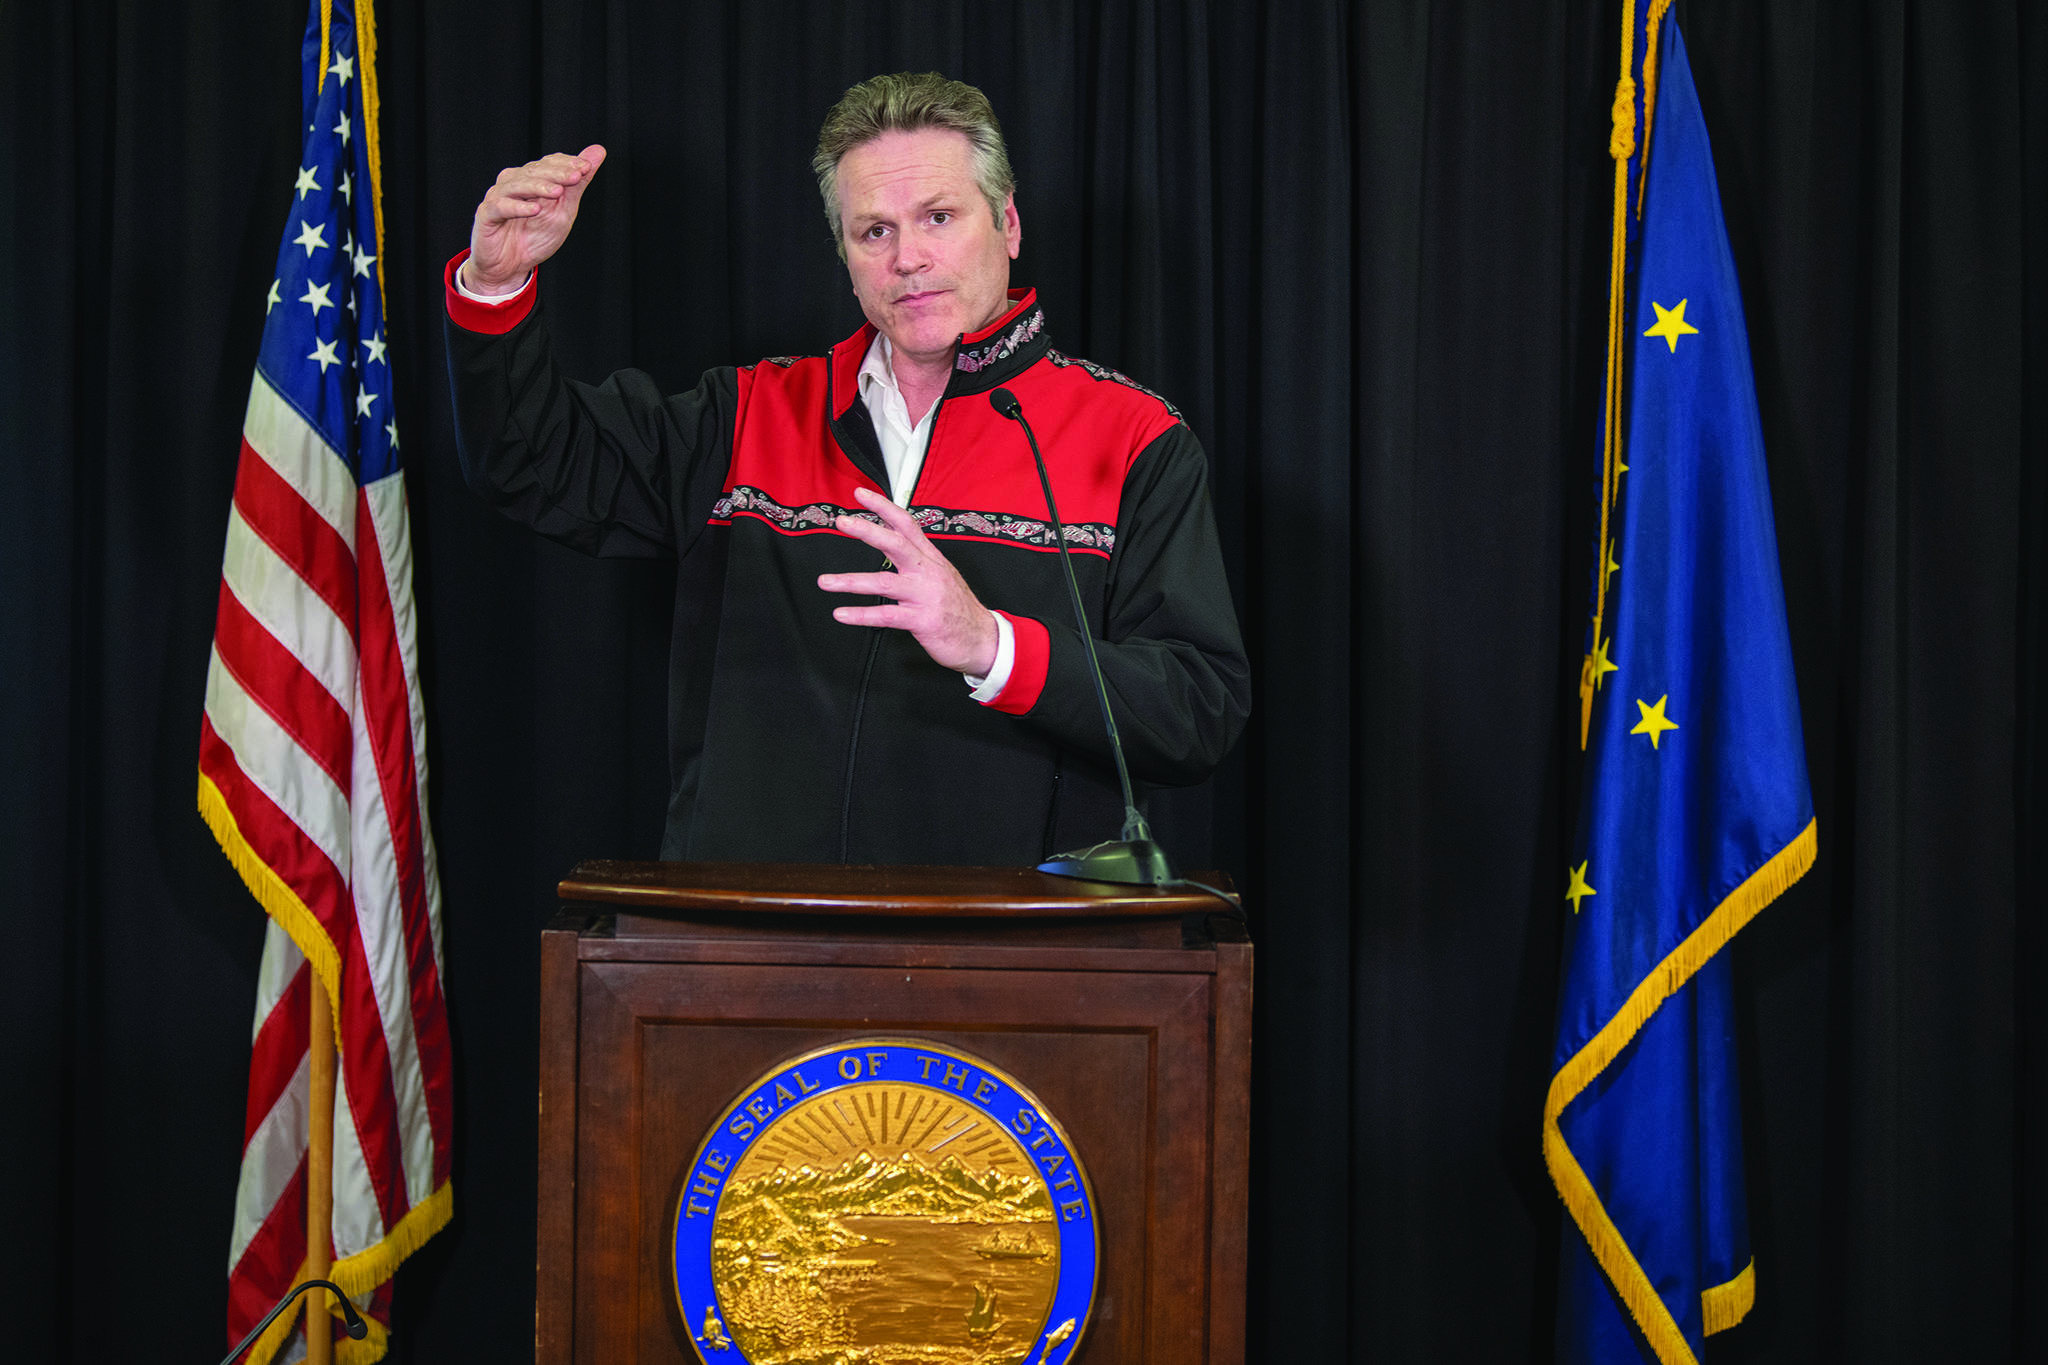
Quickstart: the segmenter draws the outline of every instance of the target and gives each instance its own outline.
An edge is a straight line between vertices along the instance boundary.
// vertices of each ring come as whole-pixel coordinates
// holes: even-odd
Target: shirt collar
[[[891,365],[892,347],[886,336],[877,331],[857,374],[856,380],[862,400],[873,406],[869,395],[877,384],[887,392],[899,393]]]

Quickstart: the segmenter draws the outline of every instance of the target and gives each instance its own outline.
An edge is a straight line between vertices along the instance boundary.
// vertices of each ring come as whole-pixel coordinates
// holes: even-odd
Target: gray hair
[[[844,155],[887,132],[938,129],[954,131],[966,136],[971,148],[976,183],[1000,230],[1006,201],[1016,186],[998,121],[986,96],[976,88],[933,72],[878,75],[849,88],[824,119],[813,164],[834,242],[842,260],[846,253],[837,192],[837,169]]]

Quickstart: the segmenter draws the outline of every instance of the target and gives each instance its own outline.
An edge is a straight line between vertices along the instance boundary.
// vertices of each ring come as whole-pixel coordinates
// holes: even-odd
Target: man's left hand
[[[835,607],[834,619],[845,624],[909,630],[936,663],[969,676],[985,677],[994,666],[999,642],[997,624],[950,562],[933,546],[908,512],[876,491],[860,487],[855,494],[863,506],[881,518],[881,525],[845,515],[836,519],[839,532],[862,541],[885,554],[895,571],[819,575],[818,586],[825,591],[892,598],[894,605]]]

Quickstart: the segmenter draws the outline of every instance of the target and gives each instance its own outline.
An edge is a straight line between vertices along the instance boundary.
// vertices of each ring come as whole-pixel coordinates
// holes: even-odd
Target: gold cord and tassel
[[[383,257],[384,219],[381,190],[380,100],[376,72],[377,37],[375,29],[373,0],[357,0],[355,16],[358,60],[358,76],[361,82],[364,133],[375,231],[379,297],[388,324],[390,301],[385,285]]]
[[[1591,645],[1581,669],[1580,686],[1582,751],[1588,744],[1592,703],[1600,679],[1594,663],[1602,645],[1614,507],[1620,465],[1618,445],[1621,438],[1622,366],[1626,266],[1628,164],[1635,151],[1635,83],[1632,77],[1635,0],[1624,0],[1620,71],[1612,107],[1609,152],[1614,162],[1614,193],[1611,236],[1600,521]]]
[[[1591,644],[1582,666],[1580,683],[1582,751],[1589,742],[1591,710],[1601,671],[1596,665],[1604,645],[1605,608],[1614,537],[1614,510],[1618,501],[1624,437],[1624,360],[1626,349],[1628,167],[1638,148],[1635,107],[1638,88],[1633,75],[1635,0],[1624,0],[1620,67],[1611,114],[1609,153],[1614,163],[1614,190],[1611,235],[1600,522]],[[1657,53],[1661,24],[1673,0],[1653,0],[1647,14],[1647,49],[1642,67],[1643,125],[1636,211],[1640,219],[1646,189],[1657,84]]]

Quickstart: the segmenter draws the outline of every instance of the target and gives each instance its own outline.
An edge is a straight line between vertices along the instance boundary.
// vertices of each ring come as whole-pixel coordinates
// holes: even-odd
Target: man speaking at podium
[[[1012,174],[995,115],[978,89],[931,74],[879,76],[852,88],[826,118],[814,160],[828,220],[868,324],[826,353],[708,371],[689,392],[665,396],[643,372],[625,370],[594,386],[561,378],[554,366],[536,268],[563,246],[606,155],[601,145],[504,170],[476,210],[470,248],[447,267],[447,335],[459,449],[469,484],[506,515],[587,554],[677,557],[670,705],[671,789],[663,859],[1013,865],[1112,836],[1123,819],[1122,799],[1031,450],[1020,427],[991,408],[990,393],[1007,388],[1038,435],[1135,781],[1187,785],[1208,775],[1235,739],[1249,708],[1248,669],[1221,564],[1201,448],[1172,405],[1110,369],[1055,351],[1036,293],[1008,285],[1022,237]]]

